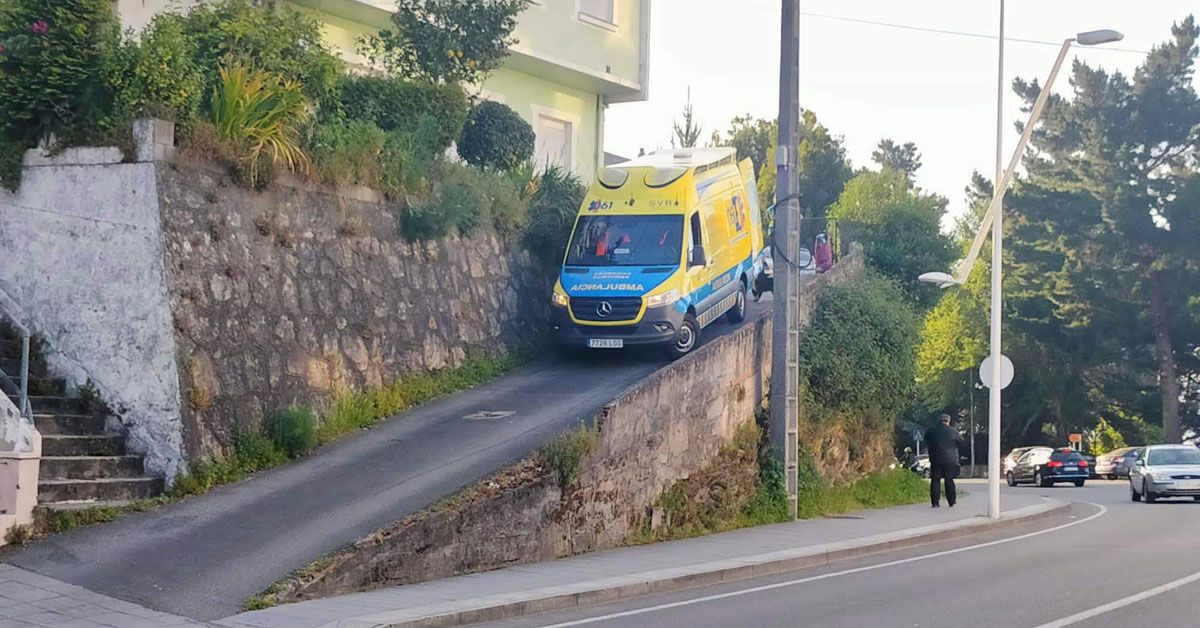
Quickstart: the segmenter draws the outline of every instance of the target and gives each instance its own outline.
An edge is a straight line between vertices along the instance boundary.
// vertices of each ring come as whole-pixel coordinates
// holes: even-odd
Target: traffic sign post
[[[912,434],[914,441],[916,445],[916,455],[920,457],[920,449],[924,434],[920,427],[918,427],[913,429]]]
[[[1013,363],[1007,356],[1001,355],[1000,389],[1005,389],[1010,385],[1014,378],[1015,373]],[[992,356],[989,356],[981,362],[979,369],[979,377],[984,386],[991,387],[993,379],[992,368],[993,361]]]

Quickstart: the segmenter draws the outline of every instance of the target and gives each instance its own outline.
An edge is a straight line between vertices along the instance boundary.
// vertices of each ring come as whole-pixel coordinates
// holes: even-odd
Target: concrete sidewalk
[[[981,483],[966,481],[969,493],[956,508],[931,509],[924,505],[852,513],[843,516],[753,528],[692,539],[593,553],[559,560],[399,587],[293,604],[240,614],[214,623],[231,628],[362,628],[414,626],[445,626],[500,619],[611,601],[651,593],[682,589],[815,566],[890,549],[943,540],[1043,516],[1066,506],[1064,502],[1046,500],[1033,492],[1006,494],[1005,518],[995,523],[978,516],[985,508],[986,487]]]

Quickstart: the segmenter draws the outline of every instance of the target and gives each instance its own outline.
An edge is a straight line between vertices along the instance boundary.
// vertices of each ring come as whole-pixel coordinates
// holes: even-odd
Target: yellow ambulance
[[[563,346],[596,349],[619,349],[636,345],[663,344],[672,357],[682,357],[699,345],[701,330],[724,315],[734,324],[745,319],[748,289],[759,272],[764,240],[753,168],[749,158],[739,163],[732,147],[661,151],[603,169],[582,203],[552,296],[552,323],[556,338]]]

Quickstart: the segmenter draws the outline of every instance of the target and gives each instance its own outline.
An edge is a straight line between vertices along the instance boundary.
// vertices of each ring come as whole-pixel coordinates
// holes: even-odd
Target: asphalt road
[[[52,537],[19,551],[2,553],[0,559],[37,573],[161,611],[204,620],[222,618],[238,612],[243,601],[294,570],[478,480],[527,455],[556,434],[589,417],[630,386],[668,363],[662,352],[647,350],[583,356],[565,361],[548,357],[482,386],[412,410],[359,435],[327,446],[309,458],[161,509]],[[703,331],[705,342],[729,333],[736,328],[722,319]],[[747,320],[754,320],[769,308],[769,298],[752,306]],[[467,418],[483,411],[500,412],[500,419]]]
[[[1130,502],[1125,482],[1094,482],[1081,489],[1065,486],[1049,489],[1021,487],[1004,491],[1038,492],[1074,502],[1068,513],[1016,528],[825,567],[668,595],[644,597],[626,602],[496,624],[493,628],[589,626],[611,628],[653,625],[657,627],[886,627],[1057,628],[1076,625],[1092,628],[1128,628],[1132,626],[1195,628],[1200,620],[1200,503],[1182,499],[1151,505]]]

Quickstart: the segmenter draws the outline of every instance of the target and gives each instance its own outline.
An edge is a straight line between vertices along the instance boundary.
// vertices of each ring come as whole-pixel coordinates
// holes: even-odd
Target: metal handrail
[[[31,331],[18,320],[16,316],[5,308],[3,300],[0,300],[0,313],[5,313],[12,324],[21,335],[21,346],[20,383],[19,387],[5,374],[0,370],[0,378],[19,390],[18,410],[24,418],[31,422],[34,421],[28,392],[30,345]]]

